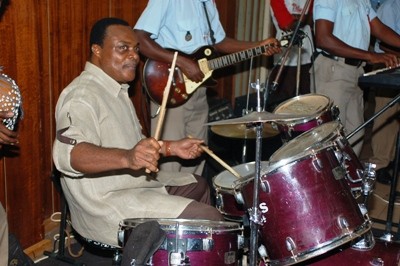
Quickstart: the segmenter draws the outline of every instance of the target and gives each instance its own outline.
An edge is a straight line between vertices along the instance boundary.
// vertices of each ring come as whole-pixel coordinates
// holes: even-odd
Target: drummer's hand
[[[183,159],[194,159],[198,157],[202,154],[202,150],[200,146],[204,143],[204,141],[200,139],[190,138],[186,138],[176,141],[164,141],[164,144],[162,149],[165,156],[177,156]]]
[[[12,112],[4,111],[0,111],[0,149],[4,144],[9,145],[14,145],[18,143],[18,138],[17,140],[18,135],[17,132],[11,130],[6,127],[2,122],[3,118],[4,119],[10,118],[14,116],[14,113]]]
[[[147,173],[154,172],[158,172],[158,161],[160,157],[159,153],[161,149],[162,142],[159,142],[153,138],[147,138],[143,139],[136,144],[134,148],[129,151],[129,156],[130,168],[134,170],[138,170],[144,168],[145,168]]]

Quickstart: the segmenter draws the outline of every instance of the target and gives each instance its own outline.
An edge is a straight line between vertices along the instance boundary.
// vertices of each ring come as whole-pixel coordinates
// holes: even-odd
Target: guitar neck
[[[259,56],[265,53],[268,47],[272,46],[270,45],[263,45],[265,46],[260,46],[234,53],[216,58],[214,59],[208,60],[208,69],[213,70],[229,66],[249,59],[254,57]]]

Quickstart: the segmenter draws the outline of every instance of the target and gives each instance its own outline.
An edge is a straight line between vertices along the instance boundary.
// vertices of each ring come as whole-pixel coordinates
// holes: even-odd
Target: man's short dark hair
[[[93,25],[91,30],[90,37],[90,47],[94,44],[96,44],[102,46],[103,44],[106,33],[108,27],[112,25],[120,25],[129,26],[129,23],[124,20],[117,18],[112,17],[108,17],[99,20]]]

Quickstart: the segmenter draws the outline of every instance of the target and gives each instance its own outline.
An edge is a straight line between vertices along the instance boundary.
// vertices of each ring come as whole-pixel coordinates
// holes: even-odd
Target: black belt
[[[362,60],[351,58],[342,58],[344,63],[348,65],[354,66],[356,67],[360,67],[364,61]],[[334,60],[339,61],[340,57],[334,56],[323,51],[322,51],[319,53],[326,57]]]

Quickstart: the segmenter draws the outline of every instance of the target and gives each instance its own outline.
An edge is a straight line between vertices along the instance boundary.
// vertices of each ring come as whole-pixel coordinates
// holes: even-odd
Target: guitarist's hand
[[[168,153],[168,156],[177,156],[183,159],[194,159],[198,157],[202,154],[203,150],[201,149],[200,145],[204,143],[204,141],[200,139],[190,138],[186,138],[176,141],[164,141],[164,145],[168,145],[168,151],[165,153]]]
[[[186,76],[186,77],[195,82],[202,82],[205,76],[203,72],[201,70],[197,62],[198,61],[193,61],[192,59],[182,56],[178,56],[177,65]]]
[[[266,51],[264,54],[268,56],[275,55],[273,54],[279,53],[282,51],[281,48],[279,41],[275,38],[271,37],[273,38],[269,38],[262,41],[261,44],[262,45],[267,47]]]

